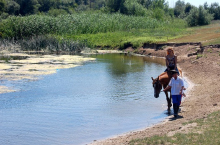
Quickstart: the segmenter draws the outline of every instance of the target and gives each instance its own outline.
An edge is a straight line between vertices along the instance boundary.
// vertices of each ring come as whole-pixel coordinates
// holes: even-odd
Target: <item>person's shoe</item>
[[[173,116],[176,118],[179,116],[175,115]]]

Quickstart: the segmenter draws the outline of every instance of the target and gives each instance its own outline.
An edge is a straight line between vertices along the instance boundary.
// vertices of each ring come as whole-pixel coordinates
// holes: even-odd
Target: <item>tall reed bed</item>
[[[15,52],[26,51],[34,53],[38,53],[40,52],[45,54],[49,53],[64,54],[76,54],[86,47],[86,43],[82,41],[73,41],[69,39],[62,39],[56,38],[53,36],[46,36],[40,35],[38,36],[33,36],[29,38],[23,38],[18,40],[10,39],[0,39],[0,46],[1,50],[7,50],[11,52]]]
[[[147,17],[130,16],[119,14],[112,14],[96,13],[92,14],[80,13],[81,14],[64,15],[56,17],[37,15],[32,15],[23,17],[21,16],[13,16],[8,18],[0,23],[0,34],[3,38],[6,37],[11,37],[20,38],[33,36],[38,35],[51,34],[60,35],[69,34],[67,35],[87,34],[91,34],[111,32],[120,31],[128,31],[136,29],[156,29],[154,28],[168,29],[174,23],[171,21],[161,21]],[[179,26],[182,23],[178,23]]]

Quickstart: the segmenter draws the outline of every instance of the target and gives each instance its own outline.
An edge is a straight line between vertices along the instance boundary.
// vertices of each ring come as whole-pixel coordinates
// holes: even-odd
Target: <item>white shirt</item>
[[[180,95],[180,91],[182,88],[183,86],[184,88],[184,84],[182,78],[181,79],[178,75],[176,81],[174,77],[172,77],[168,85],[171,86],[171,95]]]

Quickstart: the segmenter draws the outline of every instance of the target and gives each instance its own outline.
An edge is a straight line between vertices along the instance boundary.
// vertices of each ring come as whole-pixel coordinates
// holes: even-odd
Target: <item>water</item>
[[[166,116],[167,103],[163,92],[158,99],[154,98],[151,77],[156,77],[165,70],[164,60],[145,57],[129,56],[117,54],[106,54],[104,55],[98,55],[90,56],[98,59],[94,62],[90,62],[78,67],[67,69],[58,70],[55,74],[45,76],[40,80],[31,82],[27,81],[9,82],[2,83],[19,89],[20,91],[12,93],[0,94],[0,145],[77,145],[89,143],[93,141],[110,137],[131,131],[141,129],[162,121]]]

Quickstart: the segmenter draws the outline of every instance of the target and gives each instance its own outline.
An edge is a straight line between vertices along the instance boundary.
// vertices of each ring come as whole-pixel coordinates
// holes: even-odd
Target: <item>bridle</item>
[[[159,76],[154,84],[153,82],[153,86],[154,88],[159,85],[159,89],[161,90],[162,89],[162,85],[159,80]]]

